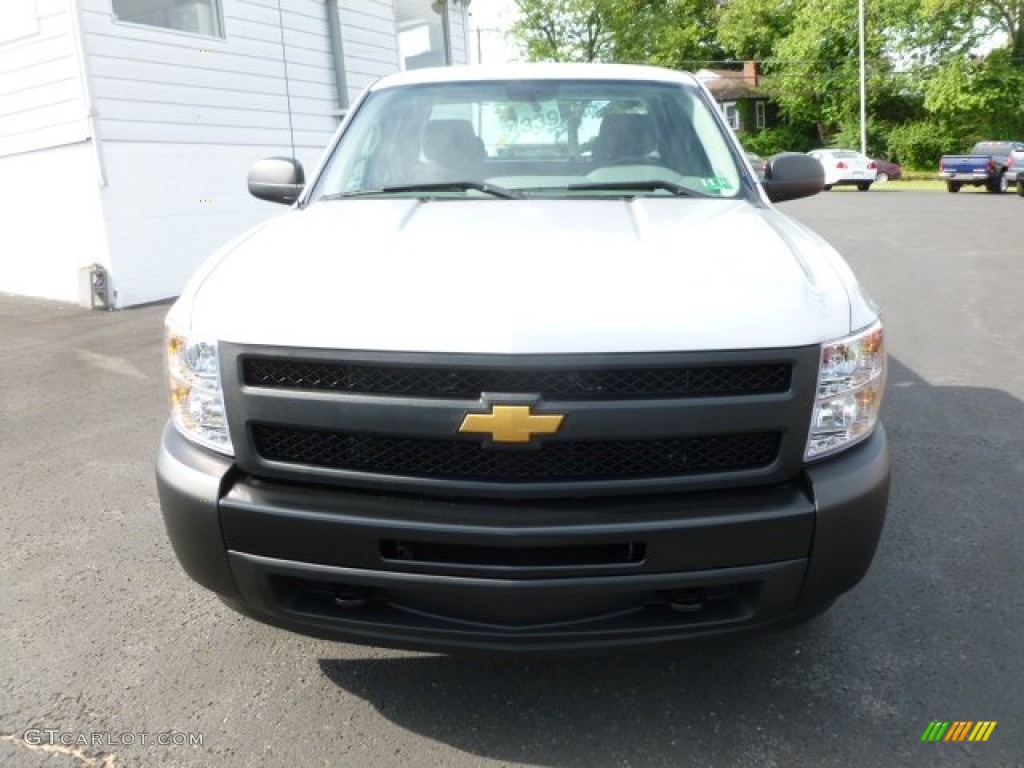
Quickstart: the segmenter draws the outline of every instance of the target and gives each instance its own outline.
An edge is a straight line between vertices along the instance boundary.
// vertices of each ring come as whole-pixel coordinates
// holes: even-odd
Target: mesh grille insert
[[[531,393],[550,399],[614,399],[745,395],[784,392],[790,387],[791,365],[780,363],[633,368],[531,369],[472,368],[440,365],[391,365],[247,356],[242,361],[243,380],[246,385],[267,388],[436,398],[477,399],[482,392]]]
[[[251,430],[256,451],[264,460],[393,476],[502,482],[536,482],[593,479],[664,477],[755,469],[770,465],[778,455],[782,436],[777,432],[645,440],[569,441],[547,443],[537,450],[489,450],[472,441],[411,438],[353,434],[255,423]]]

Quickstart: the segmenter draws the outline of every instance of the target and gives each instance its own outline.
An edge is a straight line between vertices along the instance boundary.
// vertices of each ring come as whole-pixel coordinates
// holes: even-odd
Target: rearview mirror
[[[821,192],[824,187],[824,170],[819,161],[811,156],[799,153],[782,153],[771,157],[768,161],[762,186],[771,202],[778,202],[810,196]]]
[[[248,176],[248,187],[250,194],[260,199],[289,205],[295,202],[305,186],[304,171],[301,163],[292,158],[274,157],[258,161],[251,166]]]

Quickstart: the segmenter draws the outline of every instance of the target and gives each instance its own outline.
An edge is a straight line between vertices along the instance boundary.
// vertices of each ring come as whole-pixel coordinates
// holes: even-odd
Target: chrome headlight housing
[[[219,372],[217,342],[180,334],[167,327],[165,349],[172,418],[175,427],[187,438],[203,446],[224,454],[233,455],[233,448],[229,433]]]
[[[805,453],[805,460],[817,459],[839,452],[869,437],[877,424],[886,378],[886,361],[883,330],[880,321],[852,336],[821,344],[816,398]]]

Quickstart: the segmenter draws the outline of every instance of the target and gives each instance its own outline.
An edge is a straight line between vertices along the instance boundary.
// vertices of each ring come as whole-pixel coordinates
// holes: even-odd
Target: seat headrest
[[[643,114],[608,114],[603,118],[594,150],[595,160],[612,160],[624,157],[635,157],[647,155],[655,149],[654,132],[650,116]]]

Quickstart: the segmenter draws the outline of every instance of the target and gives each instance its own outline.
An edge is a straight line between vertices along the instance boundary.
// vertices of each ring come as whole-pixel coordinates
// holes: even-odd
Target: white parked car
[[[819,149],[808,153],[822,164],[825,174],[825,184],[824,189],[828,190],[837,185],[856,185],[859,191],[868,191],[876,179],[877,171],[877,166],[875,162],[861,153],[853,150],[837,149]]]

